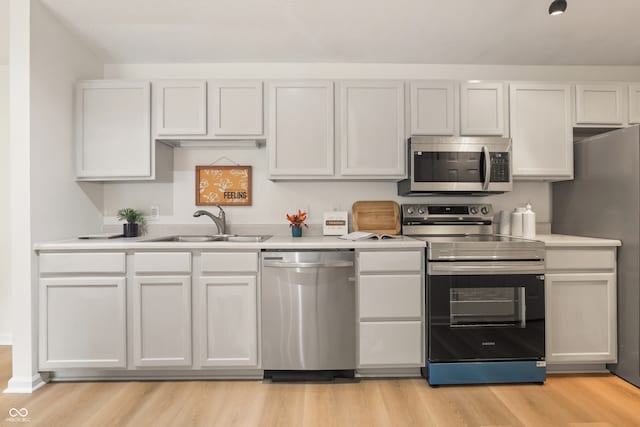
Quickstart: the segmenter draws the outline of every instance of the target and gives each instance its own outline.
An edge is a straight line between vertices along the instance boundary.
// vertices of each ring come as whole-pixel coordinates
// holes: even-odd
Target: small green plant
[[[123,208],[118,211],[117,216],[119,221],[125,221],[129,224],[136,224],[145,225],[145,220],[143,214],[139,211],[132,208]]]

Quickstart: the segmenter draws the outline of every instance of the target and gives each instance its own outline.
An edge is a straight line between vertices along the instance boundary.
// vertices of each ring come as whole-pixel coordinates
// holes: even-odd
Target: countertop
[[[276,235],[263,242],[152,242],[144,241],[158,236],[145,236],[134,238],[96,239],[74,239],[34,244],[34,251],[71,251],[94,250],[143,250],[156,249],[160,250],[221,249],[245,250],[276,249],[387,249],[420,248],[425,247],[425,242],[404,236],[399,236],[394,239],[351,241],[340,239],[336,236],[306,236],[294,239],[290,236]],[[536,236],[535,240],[542,241],[546,247],[610,247],[621,246],[621,241],[617,240],[554,234],[541,234]]]
[[[618,240],[597,238],[576,236],[557,234],[542,234],[536,236],[535,240],[538,240],[544,242],[546,247],[604,247],[621,246],[622,242]]]
[[[249,250],[270,249],[387,249],[424,248],[426,242],[402,236],[393,239],[352,241],[340,239],[336,236],[314,236],[295,238],[288,236],[276,235],[263,242],[145,242],[145,240],[160,236],[145,236],[134,238],[97,239],[76,239],[34,244],[34,250],[39,251],[117,250],[146,250],[153,249],[164,250],[217,249]]]

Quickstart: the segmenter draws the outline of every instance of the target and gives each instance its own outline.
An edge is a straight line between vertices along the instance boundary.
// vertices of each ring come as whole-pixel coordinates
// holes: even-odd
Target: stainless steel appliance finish
[[[612,372],[640,388],[640,176],[640,127],[633,127],[613,131],[586,139],[574,144],[574,181],[553,183],[553,215],[552,232],[566,234],[622,240],[622,246],[618,250],[618,363],[607,366]]]
[[[409,139],[408,162],[409,170],[408,179],[398,182],[398,194],[405,196],[418,196],[428,194],[458,194],[485,195],[491,193],[502,193],[512,190],[511,153],[511,142],[510,138],[490,137],[455,137],[433,136],[414,136]]]
[[[403,234],[427,241],[427,292],[426,311],[428,315],[428,356],[426,374],[430,384],[449,384],[511,382],[543,382],[546,376],[544,365],[544,243],[536,241],[493,235],[493,210],[490,204],[444,205],[407,204],[402,206]]]
[[[356,317],[354,251],[312,251],[298,252],[270,251],[262,253],[262,364],[264,370],[354,370],[356,363]]]

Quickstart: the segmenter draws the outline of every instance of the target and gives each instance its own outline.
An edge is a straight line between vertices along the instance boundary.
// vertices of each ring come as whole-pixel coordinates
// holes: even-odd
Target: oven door
[[[511,191],[512,187],[510,164],[510,147],[503,144],[486,145],[472,144],[412,144],[410,153],[411,187],[411,192],[500,192]]]
[[[518,360],[544,359],[545,351],[544,287],[543,262],[511,262],[433,262],[429,263],[428,288],[429,340],[429,361],[434,362]]]

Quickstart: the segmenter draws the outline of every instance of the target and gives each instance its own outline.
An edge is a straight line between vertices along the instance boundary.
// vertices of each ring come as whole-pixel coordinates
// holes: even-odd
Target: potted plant
[[[307,214],[298,209],[298,213],[292,215],[286,214],[286,219],[290,222],[290,226],[292,233],[292,237],[302,237],[302,227],[309,227],[304,223],[307,218]]]
[[[118,211],[117,216],[120,221],[127,221],[123,226],[123,231],[124,237],[138,237],[140,229],[144,226],[145,222],[143,214],[139,211],[132,208],[125,208]]]

